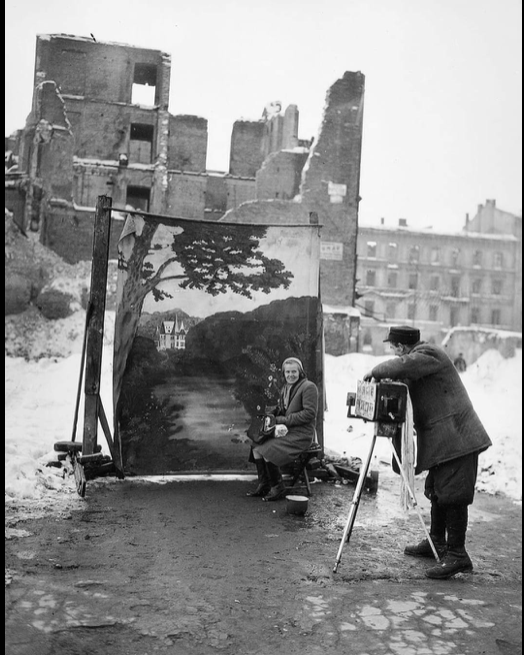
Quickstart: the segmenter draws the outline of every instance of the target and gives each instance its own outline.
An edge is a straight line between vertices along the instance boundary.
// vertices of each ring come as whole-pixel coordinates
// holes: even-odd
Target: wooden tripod
[[[372,459],[377,437],[387,437],[391,447],[392,452],[400,471],[401,475],[412,501],[412,505],[416,511],[421,522],[427,539],[431,547],[434,556],[437,561],[440,561],[438,554],[417,504],[415,495],[410,485],[392,440],[391,433],[391,425],[385,425],[378,422],[374,424],[374,431],[370,448],[365,462],[361,467],[357,483],[351,504],[348,517],[336,558],[333,573],[336,573],[341,560],[343,548],[349,542],[369,467]]]

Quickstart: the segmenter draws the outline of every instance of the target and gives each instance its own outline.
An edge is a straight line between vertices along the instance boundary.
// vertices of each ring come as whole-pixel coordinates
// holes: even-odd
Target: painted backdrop
[[[115,440],[122,470],[128,475],[165,474],[181,472],[218,472],[252,470],[247,462],[249,443],[246,432],[252,417],[263,404],[275,404],[280,381],[280,364],[289,355],[300,357],[309,377],[322,388],[322,319],[319,292],[319,227],[310,225],[284,226],[193,221],[185,219],[156,218],[135,213],[128,215],[120,240],[113,376]],[[323,411],[320,407],[317,431],[322,444]]]

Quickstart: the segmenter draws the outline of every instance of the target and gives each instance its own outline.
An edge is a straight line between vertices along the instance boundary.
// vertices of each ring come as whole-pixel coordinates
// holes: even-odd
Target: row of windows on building
[[[170,349],[181,350],[185,349],[186,345],[186,336],[185,332],[178,334],[160,334],[157,343],[157,350],[166,350]]]
[[[449,286],[443,285],[441,276],[435,275],[429,276],[429,286],[428,291],[437,292],[443,295],[448,295],[454,297],[461,297],[461,285],[462,279],[458,276],[451,276],[449,282]],[[490,293],[493,295],[502,295],[504,286],[503,279],[495,278],[490,279],[478,278],[471,279],[471,287],[470,291],[471,295],[479,295],[483,293]],[[408,273],[407,285],[407,289],[412,290],[418,289],[420,285],[420,275],[417,273]],[[398,281],[399,275],[398,271],[390,270],[387,274],[386,286],[393,289],[398,287]],[[366,271],[365,285],[369,287],[377,287],[377,270],[371,269]],[[489,292],[486,286],[489,285]]]
[[[432,304],[426,307],[413,303],[407,304],[407,313],[401,312],[401,317],[399,314],[399,307],[398,303],[393,302],[385,304],[385,309],[384,313],[377,312],[374,301],[366,300],[364,303],[364,316],[369,317],[376,318],[380,320],[392,320],[400,317],[406,318],[411,321],[418,320],[428,320],[434,322],[439,322],[448,317],[442,316],[449,311],[449,326],[454,327],[460,324],[481,325],[485,323],[492,325],[502,325],[502,317],[501,310],[496,308],[485,308],[484,313],[480,307],[473,307],[469,308],[469,321],[465,321],[464,316],[465,310],[455,307],[443,307],[442,305]]]
[[[460,249],[455,248],[450,251],[443,252],[441,248],[437,247],[432,247],[430,251],[430,263],[434,265],[439,264],[448,264],[452,267],[460,265],[465,265],[466,261],[460,261],[465,258]],[[474,268],[489,264],[488,257],[491,261],[492,268],[501,269],[504,267],[504,253],[499,251],[487,253],[480,250],[476,250],[472,252],[471,264]],[[390,242],[387,247],[387,261],[392,262],[398,261],[399,255],[398,243]],[[409,248],[407,261],[410,263],[418,263],[420,260],[420,246],[414,245]],[[376,242],[372,241],[367,241],[367,259],[377,259],[378,247]]]

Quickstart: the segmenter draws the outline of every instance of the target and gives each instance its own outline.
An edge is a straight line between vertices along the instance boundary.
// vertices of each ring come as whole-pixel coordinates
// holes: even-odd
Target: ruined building
[[[322,125],[313,142],[298,140],[299,109],[292,104],[284,110],[277,102],[267,105],[259,121],[236,120],[232,128],[229,172],[208,171],[206,165],[208,130],[205,117],[169,114],[171,56],[160,51],[120,44],[97,42],[88,38],[56,34],[37,36],[32,109],[23,128],[6,139],[6,148],[15,164],[6,169],[6,205],[22,230],[54,250],[70,263],[91,258],[94,211],[98,195],[110,196],[114,206],[110,256],[116,257],[116,244],[122,225],[118,210],[130,206],[153,213],[193,219],[299,223],[312,221],[322,225],[321,297],[326,306],[352,307],[354,299],[360,168],[363,117],[364,77],[360,72],[347,72],[328,89]]]

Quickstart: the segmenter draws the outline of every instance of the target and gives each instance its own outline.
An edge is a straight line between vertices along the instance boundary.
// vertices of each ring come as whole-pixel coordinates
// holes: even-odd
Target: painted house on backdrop
[[[356,254],[365,77],[361,72],[346,72],[327,91],[323,118],[317,136],[304,140],[298,138],[299,112],[295,104],[284,108],[279,101],[267,103],[259,120],[237,120],[232,128],[229,170],[224,172],[206,170],[208,127],[206,118],[190,115],[172,115],[169,111],[171,60],[169,53],[129,45],[94,41],[89,37],[54,34],[37,36],[32,109],[23,128],[5,139],[10,165],[6,172],[6,206],[14,215],[14,220],[29,236],[40,240],[70,263],[91,259],[94,213],[98,196],[112,197],[113,212],[110,257],[117,259],[116,245],[125,215],[117,209],[133,208],[155,214],[216,221],[243,207],[242,217],[268,223],[297,221],[322,224],[321,269],[321,297],[325,306],[336,313],[332,323],[338,323],[336,346],[326,331],[326,352],[336,354],[358,350],[358,311],[354,310],[356,267]]]
[[[172,349],[177,350],[183,350],[186,346],[186,340],[187,330],[185,329],[183,320],[179,322],[178,317],[174,320],[163,320],[157,330],[156,339],[157,349],[160,351]]]
[[[377,226],[359,225],[357,277],[357,306],[361,312],[360,335],[360,350],[377,355],[389,354],[389,347],[383,342],[389,326],[397,324],[413,324],[420,328],[425,339],[441,344],[450,329],[465,328],[470,336],[472,353],[478,351],[476,340],[486,340],[486,332],[513,333],[522,331],[522,217],[498,209],[494,200],[487,200],[485,205],[479,205],[475,217],[467,216],[462,231],[453,233],[431,228],[422,230],[410,228],[406,219],[399,219],[398,225],[388,225],[383,218]],[[463,341],[458,347],[463,351],[468,345]]]

